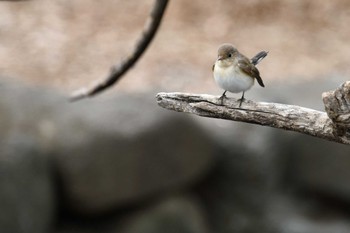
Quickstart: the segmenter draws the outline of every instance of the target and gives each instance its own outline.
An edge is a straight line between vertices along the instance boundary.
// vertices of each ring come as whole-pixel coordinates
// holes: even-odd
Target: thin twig
[[[138,41],[132,54],[131,54],[118,65],[113,67],[109,76],[105,79],[93,86],[89,88],[83,88],[75,92],[71,95],[70,100],[73,101],[92,96],[110,87],[118,81],[137,61],[142,55],[145,51],[154,37],[158,29],[165,11],[168,1],[169,0],[155,0],[155,3],[151,13],[149,23],[146,23],[146,26],[139,41]]]

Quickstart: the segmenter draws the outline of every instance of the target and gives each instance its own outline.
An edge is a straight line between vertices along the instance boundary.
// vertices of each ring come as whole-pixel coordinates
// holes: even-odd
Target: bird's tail
[[[251,63],[254,65],[256,65],[263,59],[267,56],[268,52],[264,51],[262,51],[260,52],[254,56],[251,60]]]

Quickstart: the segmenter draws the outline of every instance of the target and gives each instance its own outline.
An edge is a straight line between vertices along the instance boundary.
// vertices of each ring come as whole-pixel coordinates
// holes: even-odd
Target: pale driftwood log
[[[157,101],[160,106],[170,110],[195,114],[200,116],[238,121],[256,124],[293,131],[344,144],[350,144],[350,80],[334,91],[323,93],[323,99],[327,113],[307,108],[297,106],[274,103],[256,102],[245,100],[240,108],[238,107],[239,103],[237,99],[231,98],[226,98],[222,106],[217,96],[195,94],[183,93],[158,93],[156,97]]]

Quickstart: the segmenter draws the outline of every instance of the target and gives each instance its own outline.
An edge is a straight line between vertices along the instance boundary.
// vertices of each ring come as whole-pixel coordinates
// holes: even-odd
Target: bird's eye
[[[228,56],[228,57],[232,57],[232,56],[231,52]]]

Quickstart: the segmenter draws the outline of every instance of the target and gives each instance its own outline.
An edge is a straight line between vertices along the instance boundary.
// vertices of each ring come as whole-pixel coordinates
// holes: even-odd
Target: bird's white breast
[[[214,68],[214,73],[213,71],[215,81],[221,88],[225,90],[233,93],[237,93],[245,91],[249,89],[253,86],[254,82],[254,78],[253,78],[242,72],[238,66],[237,65],[233,65],[225,67],[224,66],[220,67],[220,65],[216,64]]]

